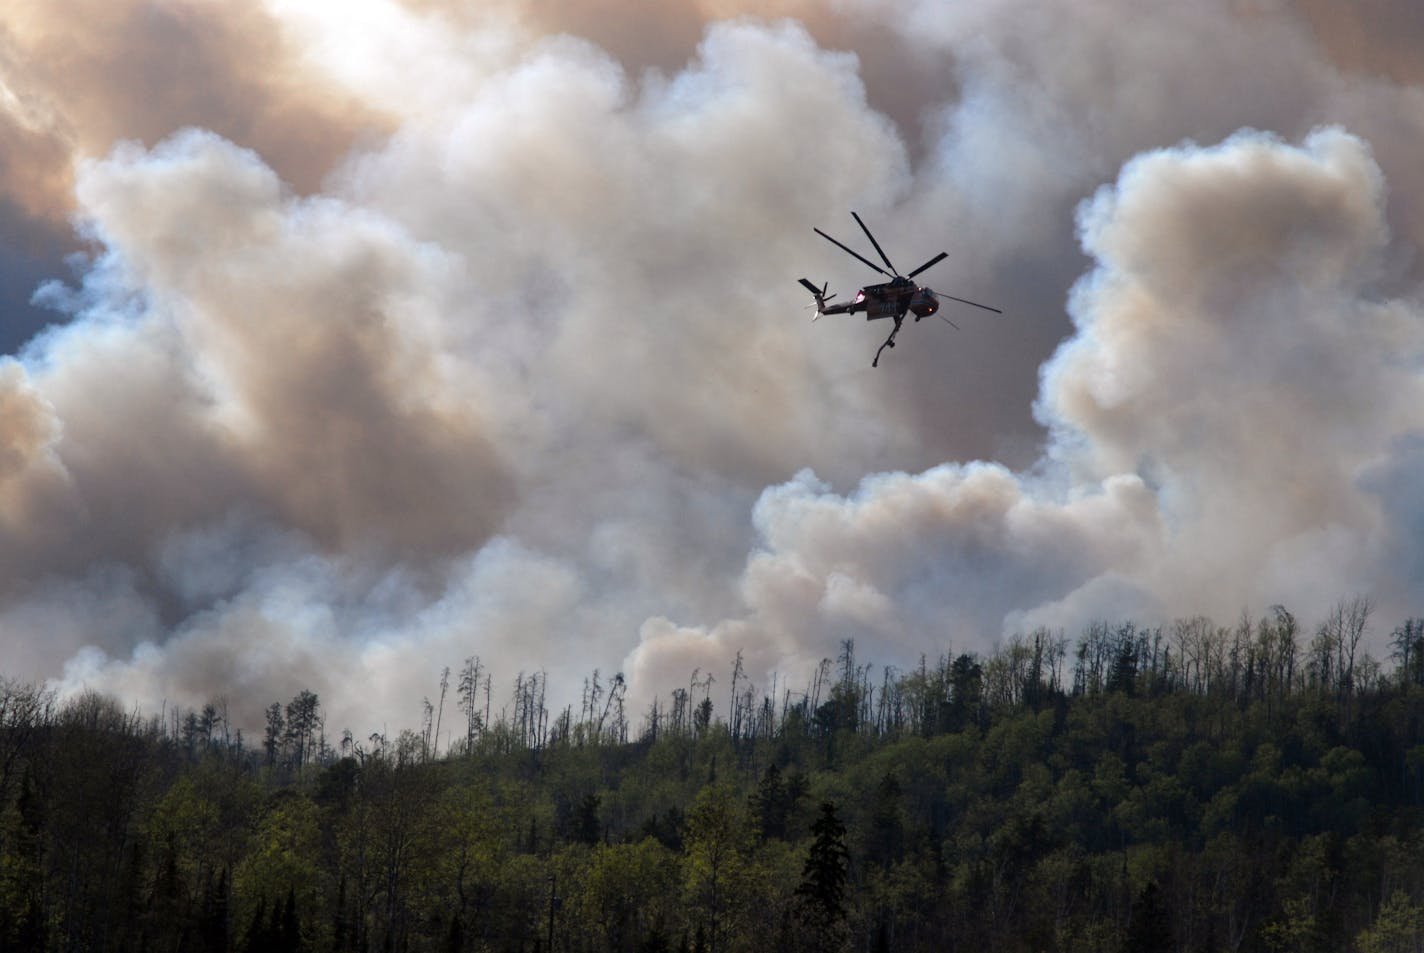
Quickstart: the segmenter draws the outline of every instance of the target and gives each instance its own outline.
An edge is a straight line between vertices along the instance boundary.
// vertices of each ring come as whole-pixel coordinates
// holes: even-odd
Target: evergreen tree
[[[972,655],[962,654],[953,661],[950,670],[951,697],[941,730],[956,732],[977,720],[979,708],[983,698],[983,668]]]
[[[266,726],[264,736],[264,749],[268,766],[276,766],[281,750],[281,746],[285,731],[285,724],[280,703],[274,701],[266,710]]]
[[[844,926],[845,914],[845,891],[849,875],[849,854],[845,840],[846,830],[832,802],[822,802],[820,814],[811,829],[813,839],[803,869],[802,880],[795,893],[799,903],[798,912],[814,949],[829,950],[842,946],[846,941]]]
[[[750,800],[751,814],[760,840],[783,839],[787,836],[787,824],[792,806],[792,802],[786,782],[777,766],[773,763],[768,766],[757,788]]]
[[[601,799],[597,794],[589,793],[582,798],[577,809],[575,824],[575,837],[579,842],[590,845],[598,844],[600,837],[600,825],[598,811]]]

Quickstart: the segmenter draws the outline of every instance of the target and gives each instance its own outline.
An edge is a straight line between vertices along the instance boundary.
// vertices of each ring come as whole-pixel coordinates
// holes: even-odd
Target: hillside
[[[1072,646],[1041,631],[983,657],[964,655],[873,679],[848,642],[806,690],[715,705],[709,684],[695,680],[630,724],[621,712],[621,680],[589,686],[581,708],[550,716],[534,682],[522,678],[500,716],[463,702],[458,742],[435,750],[430,730],[329,742],[316,695],[273,706],[266,744],[252,745],[228,728],[217,705],[182,717],[146,719],[97,694],[58,703],[41,690],[7,681],[0,688],[0,950],[433,951],[809,950],[1414,950],[1424,938],[1424,623],[1411,619],[1394,632],[1392,671],[1365,657],[1346,606],[1308,639],[1288,612],[1228,629],[1191,619],[1166,630],[1094,626]]]

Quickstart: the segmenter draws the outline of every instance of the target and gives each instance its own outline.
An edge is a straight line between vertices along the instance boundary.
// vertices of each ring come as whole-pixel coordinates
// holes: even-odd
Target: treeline
[[[1385,663],[1363,652],[1372,607],[1353,599],[1307,630],[1284,608],[1225,627],[1199,617],[1160,628],[1093,624],[1073,641],[1046,629],[1011,639],[989,654],[957,653],[901,671],[861,663],[849,641],[802,686],[753,686],[735,657],[721,693],[702,671],[632,718],[621,676],[588,678],[578,703],[551,712],[543,673],[519,674],[503,701],[479,658],[442,672],[418,730],[329,738],[317,694],[269,705],[261,744],[248,744],[219,700],[197,711],[143,716],[95,693],[60,702],[43,689],[0,679],[0,951],[701,951],[765,950],[1418,951],[1424,943],[1424,619],[1394,629]]]

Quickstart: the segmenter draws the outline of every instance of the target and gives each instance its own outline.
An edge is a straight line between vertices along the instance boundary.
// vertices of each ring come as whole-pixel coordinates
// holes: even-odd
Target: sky
[[[1310,625],[1340,599],[1364,596],[1375,606],[1371,651],[1385,657],[1389,629],[1424,611],[1424,170],[1424,12],[1408,0],[1207,0],[1197,3],[881,0],[341,0],[9,0],[0,27],[0,674],[72,691],[101,689],[149,713],[224,699],[238,725],[307,688],[321,696],[329,731],[415,728],[444,668],[478,654],[495,677],[495,709],[518,673],[546,672],[555,704],[576,703],[584,677],[624,672],[636,706],[710,671],[725,685],[739,650],[753,684],[796,685],[846,638],[877,666],[993,647],[1042,625],[1071,636],[1096,619],[1155,625],[1201,613],[1228,625],[1281,603]],[[854,209],[901,268],[949,253],[920,279],[940,291],[1001,307],[1003,316],[946,303],[943,322],[910,324],[874,370],[869,361],[889,329],[848,315],[811,322],[801,276],[846,295],[878,276],[815,235],[813,225],[869,255]]]

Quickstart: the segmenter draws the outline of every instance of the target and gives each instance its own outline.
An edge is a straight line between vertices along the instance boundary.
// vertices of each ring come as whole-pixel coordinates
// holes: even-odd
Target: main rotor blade
[[[980,308],[986,310],[1001,314],[1003,313],[1000,309],[978,303],[943,293],[935,290],[934,294],[936,297],[945,298]]]
[[[936,256],[909,273],[904,277],[912,278],[936,264],[948,256],[946,252],[941,252]]]
[[[961,330],[958,325],[951,321],[946,317],[942,315],[935,315],[956,330]]]
[[[895,275],[898,276],[898,271],[885,254],[868,228],[860,218],[856,212],[852,211],[852,215],[865,233],[880,256]]]
[[[861,255],[814,226],[813,229],[815,232],[862,262],[874,270],[889,277],[895,277],[878,266]]]

